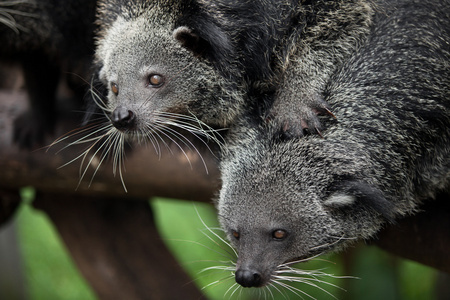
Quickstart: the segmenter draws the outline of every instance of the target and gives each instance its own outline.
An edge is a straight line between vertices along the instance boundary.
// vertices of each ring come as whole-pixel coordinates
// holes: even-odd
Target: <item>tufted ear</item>
[[[336,188],[335,192],[331,194],[327,200],[325,200],[324,205],[333,208],[345,208],[357,205],[361,205],[364,207],[372,209],[381,215],[387,220],[392,223],[394,222],[395,213],[394,212],[394,205],[385,198],[381,190],[367,183],[358,181],[343,181]]]
[[[180,26],[173,31],[173,35],[174,39],[178,41],[182,46],[191,51],[197,56],[202,56],[202,55],[208,47],[208,43],[195,33],[189,28],[185,26]]]

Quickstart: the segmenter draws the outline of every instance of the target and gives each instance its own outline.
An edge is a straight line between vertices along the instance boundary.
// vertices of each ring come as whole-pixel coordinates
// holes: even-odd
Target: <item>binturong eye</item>
[[[117,96],[119,92],[119,89],[117,84],[113,82],[111,84],[111,91]]]
[[[233,230],[232,233],[233,237],[238,240],[240,237],[240,236],[239,232]]]
[[[279,229],[274,231],[273,230],[272,235],[273,239],[278,240],[282,240],[286,238],[287,234],[287,232],[285,230]]]
[[[164,83],[164,77],[162,75],[156,74],[151,74],[148,78],[148,80],[149,86],[154,87],[159,87],[163,85]]]

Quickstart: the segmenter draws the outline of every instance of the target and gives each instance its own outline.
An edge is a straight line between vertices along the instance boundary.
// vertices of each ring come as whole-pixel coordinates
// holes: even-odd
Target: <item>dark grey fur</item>
[[[56,118],[56,111],[55,96],[58,83],[61,77],[66,76],[81,102],[84,93],[87,89],[88,84],[81,85],[78,77],[87,76],[93,53],[93,39],[95,10],[96,0],[71,0],[62,2],[57,0],[13,0],[0,3],[0,59],[7,61],[15,61],[22,65],[30,101],[30,108],[28,112],[17,119],[15,123],[15,140],[24,146],[30,146],[42,141],[44,134],[52,129]]]
[[[229,35],[246,83],[247,93],[253,101],[248,101],[257,108],[257,113],[275,121],[288,137],[302,136],[304,130],[314,133],[322,129],[317,114],[331,114],[326,103],[323,99],[322,91],[331,74],[353,53],[366,38],[373,14],[373,7],[364,0],[288,1],[260,0],[219,0],[211,1],[203,0],[212,15],[215,15],[220,27]]]
[[[338,120],[326,120],[322,138],[316,135],[297,139],[281,138],[278,124],[262,124],[258,118],[248,117],[230,131],[228,147],[221,164],[223,185],[217,205],[222,226],[239,254],[236,270],[236,280],[243,286],[259,287],[274,281],[275,271],[284,263],[334,250],[340,250],[360,239],[371,239],[383,225],[398,218],[415,213],[424,201],[432,199],[438,191],[449,189],[450,179],[450,1],[436,1],[400,0],[387,3],[378,0],[367,38],[356,53],[347,59],[332,75],[320,92],[331,107]],[[275,238],[277,229],[287,233],[280,239]]]
[[[371,25],[374,8],[365,0],[345,1],[317,1],[303,2],[295,8],[297,11],[294,17],[298,19],[298,24],[293,24],[288,35],[282,39],[280,49],[276,54],[274,63],[278,86],[275,95],[275,102],[269,112],[269,117],[279,124],[285,135],[289,137],[298,137],[303,136],[303,130],[307,129],[311,133],[320,132],[322,127],[316,115],[326,113],[332,114],[323,98],[323,90],[333,73],[359,46],[365,39]]]

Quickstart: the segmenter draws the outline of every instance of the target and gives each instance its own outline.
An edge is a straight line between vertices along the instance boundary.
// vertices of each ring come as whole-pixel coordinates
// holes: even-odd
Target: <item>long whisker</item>
[[[269,282],[269,284],[267,288],[271,294],[273,299],[274,297],[272,291],[271,292],[270,287],[274,288],[274,289],[286,299],[288,299],[288,298],[285,292],[277,287],[273,282]]]
[[[188,161],[191,168],[192,170],[192,165],[189,158],[184,150],[171,136],[173,136],[178,139],[181,143],[189,149],[191,150],[193,149],[198,155],[201,160],[207,174],[209,173],[208,170],[207,165],[203,157],[200,152],[194,144],[186,137],[180,133],[173,129],[167,126],[160,126],[159,124],[155,124],[155,128],[158,128],[160,132],[164,132],[166,137],[170,138],[179,148],[181,150]]]
[[[79,184],[78,184],[77,188],[78,188],[87,171],[89,166],[93,164],[92,163],[94,159],[97,155],[104,147],[104,146],[109,144],[114,135],[112,134],[108,134],[110,135],[104,136],[106,137],[102,144],[99,147],[92,155],[86,166],[86,167],[80,176]],[[100,166],[103,161],[103,159],[101,159],[99,164],[98,167]],[[82,165],[83,165],[84,159],[83,157]],[[93,147],[92,145],[91,149]]]
[[[337,238],[337,240],[331,243],[327,243],[310,248],[310,251],[312,251],[324,248],[324,250],[328,249],[333,246],[337,244],[343,240],[355,239],[353,238],[345,238],[345,237],[343,234],[342,236]]]
[[[80,157],[85,156],[93,149],[98,142],[99,142],[110,133],[109,130],[108,132],[99,137],[95,138],[95,142],[92,144],[83,152],[78,156],[75,158],[59,167],[58,168],[58,169],[62,168],[79,159]],[[73,143],[72,143],[62,149],[66,148],[71,145],[78,143],[77,141]],[[84,159],[83,160],[84,162]]]
[[[223,146],[223,142],[220,135],[218,134],[216,130],[210,127],[204,123],[194,116],[189,116],[170,113],[155,113],[155,122],[161,123],[170,126],[174,126],[189,132],[199,139],[208,149],[212,153],[213,153],[208,144],[202,140],[199,136],[202,136],[214,142],[221,147]]]
[[[227,249],[225,249],[217,242],[211,237],[209,235],[205,234],[207,237],[217,245],[218,245],[229,254],[230,258],[237,258],[238,254],[236,250],[232,247],[230,243],[228,242],[223,238],[215,232],[208,226],[206,224],[202,218],[201,217],[196,207],[195,208],[196,213],[204,227],[206,228],[208,232],[210,232],[213,236],[217,238],[230,249],[234,252],[230,253]]]
[[[209,173],[206,162],[205,161],[201,153],[195,145],[185,136],[169,127],[166,127],[166,129],[172,133],[175,137],[179,137],[178,138],[184,145],[188,147],[188,149],[193,149],[198,155],[202,162],[204,167],[207,174],[209,174]],[[192,133],[194,136],[198,138],[198,136],[194,133]]]
[[[91,92],[92,99],[97,106],[105,113],[108,112],[112,112],[112,109],[108,108],[106,104],[101,97],[98,92],[94,91],[94,88],[91,82],[90,94]]]
[[[213,133],[217,133],[220,130],[226,130],[226,128],[219,129],[215,129],[205,123],[196,117],[195,114],[191,113],[188,115],[174,113],[166,112],[158,112],[159,115],[166,117],[174,118],[178,120],[185,120],[189,122],[193,122],[197,124],[198,128],[203,132],[209,133],[209,132]],[[221,143],[224,141],[217,141]]]
[[[100,159],[95,170],[94,171],[88,186],[89,187],[91,186],[94,178],[103,162],[106,158],[110,152],[112,147],[113,143],[108,143],[106,148],[101,147],[99,150],[103,148],[102,154],[100,155]],[[93,154],[92,159],[96,156],[96,153]],[[110,136],[114,139],[113,135]],[[90,164],[89,162],[88,167]],[[87,171],[87,168],[86,169]],[[113,171],[114,173],[114,170]]]
[[[316,284],[310,281],[315,281],[320,283],[327,284],[334,287],[339,288],[339,287],[335,285],[328,282],[316,279],[310,278],[293,277],[285,276],[274,276],[275,280],[273,281],[282,281],[297,282],[312,286],[321,290],[334,298],[336,297],[333,295],[328,291]]]
[[[114,143],[113,152],[115,152],[114,159],[113,167],[113,171],[114,177],[116,174],[116,168],[118,168],[119,174],[120,179],[125,192],[127,192],[127,189],[125,184],[123,175],[122,170],[124,166],[123,160],[125,159],[124,150],[124,135],[119,132],[118,133]]]
[[[56,154],[69,147],[73,145],[86,143],[97,140],[100,136],[94,136],[103,131],[110,129],[111,125],[107,124],[104,126],[99,126],[99,124],[90,124],[81,128],[73,130],[66,134],[58,138],[48,146],[48,150],[49,149],[57,144],[62,142],[70,138],[83,133],[88,132],[93,129],[95,130],[68,144],[56,152]],[[92,136],[94,138],[87,139]]]
[[[233,296],[236,292],[237,291],[241,288],[237,283],[234,283],[224,294],[225,297],[233,287],[234,288],[233,292],[230,294],[229,298],[233,297]]]
[[[173,151],[172,150],[163,137],[159,134],[159,130],[152,124],[147,124],[148,131],[152,133],[152,137],[154,135],[156,135],[155,140],[157,143],[157,138],[160,140],[169,152],[172,156],[173,155]],[[158,145],[159,153],[161,153],[161,148],[160,150],[159,142]],[[162,154],[159,154],[159,158],[160,156]]]
[[[227,276],[229,277],[225,277],[218,280],[216,280],[212,282],[201,288],[201,290],[205,290],[207,288],[214,286],[216,286],[225,282],[232,280],[234,278]],[[232,284],[235,285],[237,284]]]
[[[287,262],[280,265],[278,266],[281,267],[285,267],[290,266],[294,264],[305,262],[307,262],[317,258],[318,257],[324,253],[320,253],[303,259],[300,259],[292,261]]]
[[[26,0],[18,0],[14,1],[5,1],[0,4],[0,23],[1,23],[8,27],[16,33],[19,34],[19,30],[26,32],[30,30],[20,24],[15,20],[14,15],[18,16],[22,16],[30,18],[37,18],[39,15],[15,9],[9,8],[8,7],[21,4],[30,3]]]
[[[171,135],[172,133],[167,127],[163,126],[154,126],[155,131],[157,131],[174,143],[180,150],[188,162],[190,166],[191,170],[192,168],[192,164],[187,154],[183,148]],[[180,141],[185,145],[187,145],[183,142],[185,141]]]
[[[274,283],[279,285],[284,288],[290,291],[302,299],[305,299],[300,295],[304,295],[312,299],[317,299],[305,292],[300,289],[296,288],[285,283],[284,282],[274,281]]]
[[[160,145],[157,138],[157,133],[152,130],[151,125],[148,125],[141,129],[141,133],[142,137],[147,137],[142,139],[145,143],[147,146],[147,141],[150,141],[156,154],[158,155],[158,159],[160,160],[161,158],[161,154],[162,154]],[[163,142],[165,143],[164,139]]]

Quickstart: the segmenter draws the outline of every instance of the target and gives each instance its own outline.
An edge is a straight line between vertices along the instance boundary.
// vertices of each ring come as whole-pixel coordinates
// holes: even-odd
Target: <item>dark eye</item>
[[[279,229],[272,232],[272,237],[276,240],[282,240],[286,238],[287,234],[287,232],[285,230]]]
[[[111,91],[117,96],[119,92],[119,89],[117,84],[113,82],[111,84]]]
[[[156,74],[152,74],[151,76],[150,74],[148,81],[149,81],[149,85],[153,87],[160,87],[164,82],[164,77],[160,75]]]
[[[240,236],[239,232],[233,230],[232,233],[233,237],[237,239],[241,238],[240,237]]]

